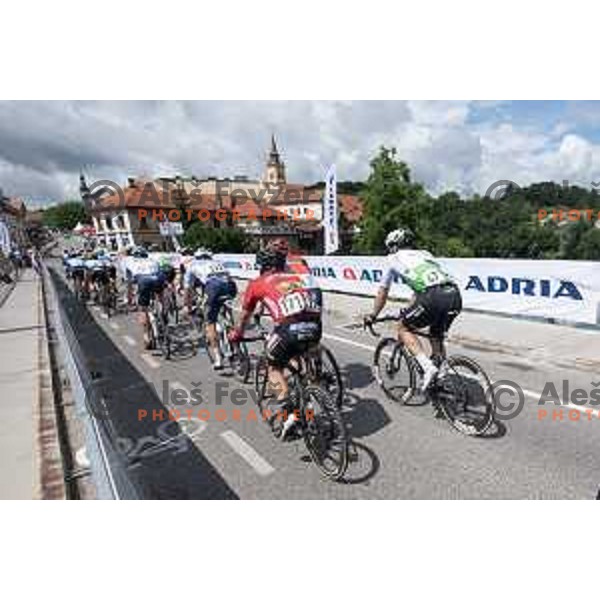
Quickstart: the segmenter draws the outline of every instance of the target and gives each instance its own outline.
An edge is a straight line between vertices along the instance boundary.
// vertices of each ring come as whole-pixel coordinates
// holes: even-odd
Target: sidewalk
[[[40,375],[39,366],[39,351],[42,319],[40,285],[31,270],[26,270],[0,310],[0,457],[0,499],[29,499],[39,497],[39,471],[37,446],[37,431]]]

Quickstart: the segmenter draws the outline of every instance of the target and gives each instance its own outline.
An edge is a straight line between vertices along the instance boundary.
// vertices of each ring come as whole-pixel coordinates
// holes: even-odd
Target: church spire
[[[274,134],[272,134],[271,139],[270,163],[277,164],[281,163],[280,162],[280,156],[278,151]]]
[[[280,156],[277,146],[274,133],[271,135],[271,149],[269,153],[264,179],[267,185],[280,185],[286,183],[285,169],[285,165]]]

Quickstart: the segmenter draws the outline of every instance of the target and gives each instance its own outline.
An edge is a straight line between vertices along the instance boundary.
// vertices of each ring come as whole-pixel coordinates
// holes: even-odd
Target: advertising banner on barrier
[[[455,279],[461,290],[465,308],[475,309],[520,316],[533,316],[577,323],[600,324],[600,263],[588,261],[548,261],[489,259],[450,259],[440,258],[439,262]],[[315,278],[323,290],[374,296],[386,269],[386,257],[357,257],[307,256],[307,261]],[[251,279],[259,274],[254,269],[254,255],[220,255],[234,276]],[[411,294],[410,289],[399,282],[392,286],[391,297],[407,300]]]

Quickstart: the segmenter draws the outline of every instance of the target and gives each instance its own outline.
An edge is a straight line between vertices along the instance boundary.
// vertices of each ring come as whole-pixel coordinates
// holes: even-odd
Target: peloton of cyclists
[[[372,324],[386,304],[391,284],[398,279],[415,293],[409,306],[400,311],[398,327],[398,338],[415,357],[423,370],[422,390],[426,390],[437,374],[437,367],[425,353],[419,339],[411,330],[429,327],[434,354],[442,350],[437,346],[462,308],[461,294],[458,287],[429,252],[411,249],[413,234],[407,229],[395,229],[386,236],[385,244],[388,251],[388,267],[375,300],[371,314],[364,317],[365,324]]]
[[[223,359],[220,349],[216,329],[216,324],[220,310],[226,301],[235,298],[237,294],[237,287],[229,272],[225,268],[222,263],[214,258],[211,251],[200,247],[194,254],[193,260],[187,264],[183,280],[185,304],[189,314],[193,303],[193,290],[199,286],[205,299],[205,326],[206,338],[214,356],[213,369],[218,370],[223,369]]]

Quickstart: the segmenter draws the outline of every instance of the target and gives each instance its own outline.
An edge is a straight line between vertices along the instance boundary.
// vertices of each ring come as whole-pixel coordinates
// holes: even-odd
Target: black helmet
[[[286,254],[269,247],[267,247],[258,251],[256,255],[256,263],[261,273],[268,270],[284,270],[286,263]]]

